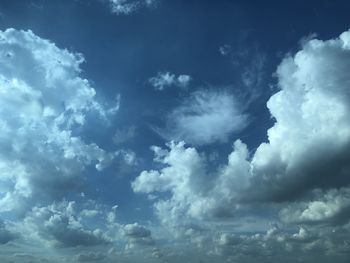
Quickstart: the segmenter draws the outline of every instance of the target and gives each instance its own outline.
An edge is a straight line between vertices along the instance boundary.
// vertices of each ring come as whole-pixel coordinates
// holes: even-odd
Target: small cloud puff
[[[144,7],[146,7],[150,8],[156,6],[159,0],[108,0],[110,5],[111,9],[112,12],[118,15],[128,15],[134,13],[140,9]]]
[[[158,72],[157,76],[153,77],[149,79],[149,82],[156,90],[161,91],[169,87],[174,86],[179,88],[186,89],[192,79],[191,76],[187,75],[180,75],[176,77],[176,75],[169,72]]]

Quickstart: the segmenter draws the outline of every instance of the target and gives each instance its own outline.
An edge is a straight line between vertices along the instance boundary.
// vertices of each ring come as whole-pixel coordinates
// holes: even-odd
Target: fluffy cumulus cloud
[[[147,8],[153,7],[157,4],[159,0],[108,0],[109,3],[111,8],[112,12],[118,15],[128,15],[133,13],[144,7],[149,7]]]
[[[236,209],[233,203],[238,197],[238,192],[247,187],[249,183],[250,175],[250,164],[247,160],[248,156],[248,148],[240,141],[236,141],[234,145],[234,150],[229,157],[227,163],[218,169],[216,172],[212,173],[207,169],[207,158],[192,147],[186,148],[184,142],[168,144],[169,150],[163,149],[156,147],[152,148],[155,153],[155,160],[165,167],[159,171],[155,170],[147,171],[143,171],[132,184],[134,191],[148,194],[170,192],[172,198],[165,200],[162,198],[157,199],[155,207],[160,219],[166,224],[187,229],[185,225],[193,223],[191,219],[216,218],[227,217]]]
[[[249,154],[247,146],[239,140],[234,143],[234,151],[229,155],[227,163],[219,166],[215,169],[209,169],[209,159],[192,147],[186,147],[184,142],[167,144],[169,149],[152,147],[159,169],[144,171],[133,181],[132,186],[135,192],[151,195],[155,209],[161,221],[178,229],[192,223],[208,227],[208,219],[221,222],[223,218],[238,218],[248,214],[258,216],[264,212],[273,220],[280,220],[291,227],[295,224],[306,224],[312,228],[311,234],[303,228],[293,235],[287,234],[275,234],[277,229],[265,236],[257,235],[240,236],[224,235],[219,239],[220,250],[225,252],[227,245],[231,246],[228,250],[236,255],[260,253],[257,247],[264,247],[263,254],[279,251],[281,246],[285,252],[300,251],[300,255],[317,255],[321,250],[323,255],[350,253],[349,246],[346,241],[350,216],[349,209],[350,157],[350,106],[349,102],[350,78],[350,30],[341,34],[339,38],[324,41],[318,40],[307,40],[301,50],[294,55],[285,57],[277,69],[279,91],[271,96],[267,104],[275,123],[268,131],[268,141],[260,145],[255,152]],[[172,130],[181,138],[190,143],[207,142],[214,139],[221,139],[215,129],[229,133],[233,127],[237,127],[234,116],[239,116],[238,120],[244,120],[241,113],[234,111],[229,114],[232,100],[215,93],[208,97],[200,93],[194,95],[190,103],[186,102],[172,114],[171,124]],[[317,234],[317,226],[321,224],[329,225],[323,229],[325,233]],[[326,240],[322,240],[322,236],[327,236]]]
[[[102,118],[106,118],[117,111],[118,106],[106,110],[95,98],[96,93],[87,80],[80,77],[80,65],[84,60],[82,56],[57,47],[54,43],[39,37],[30,31],[20,31],[13,29],[9,29],[0,32],[0,159],[0,211],[24,211],[37,201],[51,201],[61,197],[65,192],[77,187],[86,167],[93,165],[100,171],[114,158],[114,154],[108,153],[94,143],[87,144],[78,136],[74,132],[75,128],[84,125],[86,114],[91,111],[96,111]]]
[[[209,144],[215,142],[227,142],[231,135],[242,131],[247,125],[249,120],[248,115],[242,112],[242,108],[239,102],[233,95],[226,91],[206,90],[195,91],[167,116],[166,126],[165,130],[157,130],[160,135],[169,140],[182,141],[196,145],[200,145]]]
[[[176,75],[169,72],[159,72],[156,76],[149,79],[149,82],[156,90],[161,91],[172,86],[173,86],[184,89],[188,88],[189,85],[192,79],[191,76],[185,74],[176,76]]]
[[[268,136],[269,142],[261,144],[256,151],[252,160],[254,180],[252,180],[252,186],[260,185],[259,190],[255,191],[257,197],[274,201],[292,201],[314,189],[319,188],[325,190],[349,185],[350,159],[349,160],[350,140],[349,78],[348,71],[350,67],[350,31],[341,34],[339,38],[326,41],[316,40],[311,40],[305,43],[302,50],[293,57],[286,57],[278,67],[277,74],[281,90],[271,97],[267,105],[276,122],[274,126],[268,130]]]

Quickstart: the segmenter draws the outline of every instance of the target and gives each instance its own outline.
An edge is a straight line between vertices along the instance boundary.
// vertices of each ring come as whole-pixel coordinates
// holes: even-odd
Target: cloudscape
[[[104,263],[132,262],[186,263],[263,262],[348,263],[350,256],[350,22],[348,1],[311,0],[307,1],[175,0],[0,0],[0,263],[62,263],[87,262]]]

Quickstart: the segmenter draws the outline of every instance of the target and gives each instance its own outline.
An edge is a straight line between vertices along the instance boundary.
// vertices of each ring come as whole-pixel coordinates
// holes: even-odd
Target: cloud
[[[246,106],[255,102],[259,103],[258,99],[269,89],[266,89],[268,85],[266,82],[266,77],[267,56],[265,52],[261,50],[255,40],[249,37],[250,33],[245,32],[239,36],[237,45],[225,44],[219,47],[219,51],[221,55],[229,60],[233,68],[235,76],[235,89],[239,90],[239,94]]]
[[[226,45],[223,45],[219,47],[219,51],[222,56],[225,56],[231,53],[232,51],[232,46],[228,44],[224,44]]]
[[[18,234],[8,229],[8,228],[4,222],[0,220],[0,246],[9,242],[16,239],[18,236]]]
[[[189,85],[192,79],[189,75],[178,75],[176,78],[175,74],[171,74],[170,72],[158,72],[157,76],[153,77],[149,79],[149,82],[156,90],[161,91],[172,86],[178,87],[179,88],[186,89]]]
[[[132,250],[136,247],[141,246],[153,246],[155,242],[154,241],[151,235],[151,231],[144,226],[137,224],[139,223],[136,223],[132,224],[128,224],[123,227],[124,233],[124,235],[128,238],[128,242],[126,246],[126,250]]]
[[[136,126],[133,125],[122,129],[120,129],[116,131],[114,136],[113,137],[113,142],[118,145],[121,144],[128,142],[134,138],[136,134]]]
[[[349,249],[349,245],[345,241],[344,236],[337,231],[333,232],[329,229],[323,229],[322,232],[309,230],[301,226],[298,231],[285,231],[277,227],[271,227],[266,233],[252,234],[244,234],[222,233],[215,241],[216,244],[215,253],[223,256],[227,259],[245,262],[260,262],[268,257],[269,262],[279,262],[282,258],[286,262],[293,262],[297,261],[306,262],[312,261],[327,262],[330,260],[337,262],[343,262],[346,256],[343,251]],[[342,229],[347,233],[348,229]]]
[[[339,189],[333,189],[329,190],[325,193],[319,190],[315,192],[315,199],[302,202],[293,203],[288,206],[281,211],[281,216],[284,221],[289,223],[306,224],[325,224],[336,225],[348,223],[350,219],[350,188],[343,188]]]
[[[91,252],[87,252],[89,253],[81,253],[76,256],[76,261],[81,262],[93,262],[100,261],[106,258],[106,255],[102,254],[104,253],[96,252],[98,253]]]
[[[187,147],[186,149],[184,142],[168,144],[169,150],[162,149],[158,147],[151,147],[155,154],[154,160],[165,167],[159,170],[143,171],[132,183],[132,187],[135,192],[148,194],[157,193],[170,193],[170,197],[166,199],[160,197],[155,199],[154,207],[161,221],[166,225],[177,228],[183,228],[188,229],[187,225],[192,224],[194,220],[201,220],[226,217],[231,216],[236,212],[235,203],[238,199],[238,193],[242,190],[248,187],[250,178],[250,164],[247,160],[248,156],[248,151],[246,146],[240,141],[236,141],[234,145],[234,150],[230,155],[226,164],[219,168],[214,172],[208,172],[207,159],[204,155],[199,153],[195,148]]]
[[[146,7],[150,8],[156,6],[159,0],[108,0],[112,12],[118,15],[128,15],[136,12],[140,9]]]
[[[254,179],[251,184],[254,189],[259,185],[259,190],[255,192],[259,199],[268,199],[272,201],[293,201],[316,188],[329,189],[349,185],[350,158],[350,124],[349,95],[349,74],[347,73],[350,68],[350,31],[342,33],[339,38],[323,41],[314,39],[305,43],[302,50],[293,57],[286,57],[279,66],[277,70],[278,83],[281,90],[272,96],[266,104],[276,121],[273,127],[268,130],[268,143],[261,144],[256,151],[252,160]]]
[[[267,106],[276,123],[268,130],[268,142],[261,143],[255,152],[249,154],[247,146],[238,139],[234,144],[234,149],[229,156],[226,164],[213,168],[205,154],[199,152],[193,147],[187,147],[184,142],[172,142],[167,145],[168,149],[151,147],[155,154],[154,160],[160,168],[143,172],[131,183],[135,192],[152,195],[155,209],[162,223],[180,229],[185,225],[194,222],[200,226],[211,220],[218,222],[228,218],[241,218],[248,215],[258,217],[264,214],[279,221],[279,215],[286,223],[293,224],[302,223],[311,225],[325,224],[339,226],[349,223],[348,188],[350,181],[350,110],[349,106],[350,30],[341,34],[339,38],[326,41],[316,40],[309,40],[295,56],[287,56],[278,67],[276,74],[280,90],[269,98]],[[214,135],[221,139],[216,132],[217,127],[222,135],[235,114],[225,115],[232,99],[226,93],[223,97],[215,93],[207,96],[200,93],[174,111],[171,125],[173,134],[182,133],[177,138],[182,138],[191,143],[214,141]],[[217,113],[204,125],[198,125],[202,120],[201,116],[213,116],[202,109],[208,107]],[[206,126],[209,130],[205,132],[204,140],[200,136]],[[202,112],[199,117],[194,112]],[[203,127],[200,131],[193,127]],[[196,138],[189,135],[195,134]]]
[[[196,145],[210,144],[216,142],[226,142],[233,133],[237,133],[243,130],[248,125],[248,115],[242,112],[241,106],[235,97],[231,94],[225,91],[207,90],[200,90],[191,94],[189,98],[185,99],[182,104],[173,110],[167,117],[166,130],[157,129],[158,133],[167,140],[184,141]]]
[[[58,48],[54,43],[39,37],[30,31],[20,31],[13,29],[9,29],[0,32],[0,157],[0,211],[23,211],[27,209],[38,200],[53,200],[61,197],[68,191],[77,187],[87,166],[95,165],[97,170],[101,170],[113,160],[114,154],[106,152],[93,142],[88,144],[75,134],[75,128],[84,125],[86,115],[92,111],[96,111],[103,119],[116,113],[117,107],[105,108],[95,98],[96,92],[87,80],[80,77],[80,65],[84,60],[82,55]]]
[[[105,245],[111,242],[111,239],[100,229],[94,226],[93,230],[89,228],[84,220],[90,216],[85,213],[78,210],[75,202],[71,201],[72,202],[62,201],[64,202],[54,203],[48,206],[38,207],[33,207],[31,211],[25,217],[22,224],[19,222],[19,227],[26,235],[26,237],[34,240],[38,240],[45,245],[48,245],[52,247],[66,247],[89,246]]]

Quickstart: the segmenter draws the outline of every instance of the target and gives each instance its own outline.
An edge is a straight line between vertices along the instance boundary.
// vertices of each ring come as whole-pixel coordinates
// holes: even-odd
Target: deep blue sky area
[[[349,210],[350,194],[349,181],[348,92],[349,53],[350,2],[345,0],[277,1],[207,0],[0,0],[0,105],[0,149],[0,170],[0,240],[0,262],[16,262],[21,257],[10,245],[19,243],[35,263],[55,255],[55,262],[59,262],[74,254],[73,262],[111,262],[118,257],[124,262],[224,262],[278,262],[283,258],[290,263],[294,252],[300,254],[299,262],[345,262],[341,249],[349,256],[350,248],[346,240],[350,235]],[[83,54],[85,61],[80,66],[81,72],[74,69],[74,59],[64,66],[51,66],[65,54]],[[322,247],[324,235],[328,238],[327,257],[316,254]],[[30,231],[37,248],[31,248],[23,237]],[[37,44],[43,38],[58,47],[57,51],[49,50],[48,42]],[[92,87],[97,94],[86,99],[87,88]],[[67,109],[69,100],[73,100],[78,110]],[[32,76],[22,75],[22,69],[34,72]],[[41,246],[48,248],[48,252],[37,253]],[[45,55],[38,58],[32,54],[46,51]],[[25,51],[34,56],[20,57]],[[75,84],[85,78],[88,84]]]

